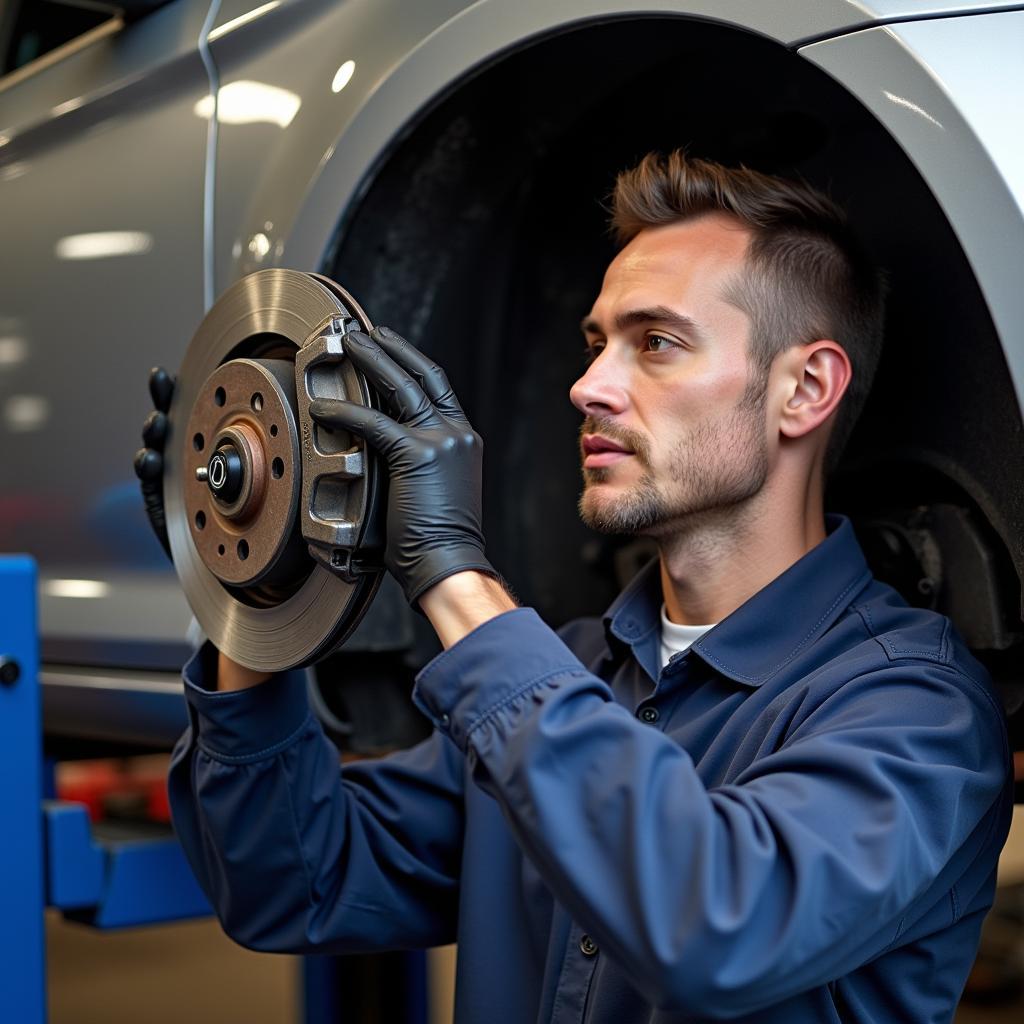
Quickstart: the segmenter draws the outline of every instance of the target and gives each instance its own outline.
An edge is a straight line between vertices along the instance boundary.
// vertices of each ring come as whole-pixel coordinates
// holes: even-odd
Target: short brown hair
[[[634,167],[618,174],[611,202],[611,224],[620,245],[624,245],[645,228],[681,222],[715,211],[733,215],[752,231],[744,275],[727,298],[750,317],[752,324],[751,357],[763,380],[777,354],[794,345],[829,337],[845,349],[854,370],[850,386],[836,413],[826,460],[827,471],[834,468],[867,398],[881,352],[884,312],[884,280],[852,235],[844,211],[828,197],[807,184],[690,157],[678,149],[667,156],[650,152]]]

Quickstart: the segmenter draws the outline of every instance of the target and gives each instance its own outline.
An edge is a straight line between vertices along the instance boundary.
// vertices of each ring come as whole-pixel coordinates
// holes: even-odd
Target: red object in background
[[[57,767],[56,789],[57,799],[86,804],[92,822],[115,818],[121,820],[130,819],[169,824],[170,815],[166,781],[168,758],[162,755],[115,760],[60,762]]]

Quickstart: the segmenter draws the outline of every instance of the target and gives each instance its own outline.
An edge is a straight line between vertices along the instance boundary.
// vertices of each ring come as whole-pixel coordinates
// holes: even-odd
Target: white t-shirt
[[[661,665],[663,669],[673,655],[686,651],[697,640],[716,625],[716,623],[701,625],[682,625],[671,622],[668,617],[664,602],[661,608]]]

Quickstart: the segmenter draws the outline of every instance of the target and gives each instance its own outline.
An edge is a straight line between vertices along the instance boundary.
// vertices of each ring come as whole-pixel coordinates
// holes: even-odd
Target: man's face
[[[687,223],[643,230],[609,265],[601,292],[583,326],[591,363],[570,391],[571,400],[586,417],[581,430],[584,487],[579,510],[586,524],[605,532],[642,533],[659,536],[682,528],[689,519],[734,511],[761,489],[768,473],[768,448],[764,384],[749,363],[750,318],[725,298],[727,287],[743,269],[750,232],[731,219],[715,213]]]

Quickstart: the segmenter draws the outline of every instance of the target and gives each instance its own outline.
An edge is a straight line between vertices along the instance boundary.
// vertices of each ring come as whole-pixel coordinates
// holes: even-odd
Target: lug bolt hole
[[[206,442],[202,433],[196,433],[193,438],[193,447],[196,452],[201,452],[204,448]]]
[[[278,432],[278,428],[276,424],[272,424],[270,427],[270,434],[272,437],[276,437]]]
[[[195,515],[194,519],[196,527],[199,530],[204,529],[206,524],[206,518],[205,514],[202,510],[198,510]]]
[[[272,462],[271,467],[272,475],[274,479],[280,479],[284,472],[284,465],[283,460],[279,457],[275,457]]]
[[[223,556],[225,552],[225,547],[223,544],[219,544],[221,545],[218,545],[218,555],[219,555]]]
[[[258,413],[262,411],[263,407],[263,397],[261,393],[257,392],[251,396],[251,407],[253,411]]]
[[[219,387],[215,390],[214,397],[214,401],[217,406],[224,406],[226,399],[226,393],[223,387]]]
[[[238,541],[237,550],[238,557],[242,560],[247,560],[249,553],[249,547],[246,541],[243,539]]]

